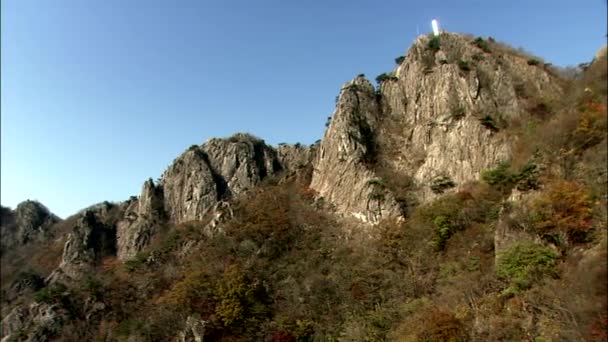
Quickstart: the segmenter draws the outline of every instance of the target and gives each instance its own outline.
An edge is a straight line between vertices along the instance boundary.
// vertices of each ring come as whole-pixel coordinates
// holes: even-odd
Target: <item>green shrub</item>
[[[532,163],[526,163],[519,172],[512,172],[508,163],[502,162],[496,168],[485,170],[481,172],[481,179],[488,184],[493,186],[498,190],[503,192],[508,191],[514,186],[517,185],[517,189],[521,191],[525,191],[539,188],[537,166]]]
[[[526,241],[514,245],[504,251],[500,252],[496,269],[497,276],[509,282],[509,287],[502,292],[508,295],[518,293],[529,288],[546,276],[558,277],[557,264],[558,255],[549,248],[535,243]]]
[[[136,256],[128,260],[126,260],[123,266],[126,271],[129,272],[133,272],[139,269],[146,264],[150,254],[149,252],[141,252],[137,254],[136,255]]]
[[[469,257],[467,263],[466,267],[468,271],[472,272],[479,271],[480,267],[480,257],[476,256],[472,256],[474,257]]]
[[[490,115],[486,115],[481,118],[480,119],[480,123],[485,127],[493,131],[498,131],[498,128],[493,118]]]
[[[432,192],[436,194],[440,194],[444,192],[446,190],[450,188],[453,188],[456,184],[447,176],[441,176],[434,178],[431,182],[430,189],[431,187]]]
[[[395,57],[395,62],[397,65],[401,65],[404,61],[405,60],[405,56],[400,56],[396,58]]]
[[[501,190],[505,190],[515,182],[516,178],[513,174],[509,169],[509,163],[503,162],[496,167],[492,169],[485,170],[481,172],[481,179],[488,184],[496,187]]]
[[[526,163],[522,168],[517,177],[517,189],[521,191],[535,190],[539,188],[538,169],[536,165],[532,163]]]
[[[531,66],[535,66],[540,64],[540,61],[537,59],[532,58],[527,60],[527,64]]]
[[[83,281],[81,285],[82,290],[88,292],[91,297],[95,300],[99,300],[102,298],[104,291],[102,283],[97,279],[90,275],[88,275]]]
[[[312,321],[304,319],[306,320],[298,320],[295,322],[295,326],[293,330],[293,334],[296,342],[306,342],[313,341],[314,329],[314,325]]]
[[[433,52],[437,52],[440,48],[440,40],[439,36],[432,35],[429,40],[427,44],[427,49],[433,51]]]
[[[467,72],[471,70],[471,67],[468,61],[464,60],[459,60],[458,63],[459,69],[463,71]]]
[[[473,60],[478,62],[482,60],[484,59],[482,58],[484,58],[482,53],[476,52],[478,53],[473,54],[472,57]]]
[[[486,53],[491,53],[491,50],[489,44],[481,37],[477,37],[473,42],[475,46],[476,46]]]
[[[376,77],[376,81],[378,84],[382,84],[383,82],[392,81],[396,81],[399,79],[392,73],[382,73]]]
[[[117,334],[121,336],[124,336],[135,335],[143,330],[145,323],[144,321],[133,319],[127,319],[122,321],[121,321],[117,328]]]
[[[437,216],[433,221],[435,228],[433,243],[434,248],[439,251],[444,249],[448,239],[454,234],[456,228],[448,218],[443,216]]]
[[[66,295],[67,287],[60,283],[54,283],[42,289],[35,293],[34,297],[35,301],[42,303],[53,304],[61,303]]]
[[[451,262],[446,262],[439,265],[439,273],[438,275],[440,279],[447,279],[456,275],[460,269],[460,265],[458,262],[450,261]]]

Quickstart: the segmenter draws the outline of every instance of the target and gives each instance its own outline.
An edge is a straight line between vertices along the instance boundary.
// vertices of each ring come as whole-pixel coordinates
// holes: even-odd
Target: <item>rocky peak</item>
[[[335,204],[338,211],[373,222],[381,217],[398,213],[392,194],[385,190],[386,174],[409,177],[414,181],[410,191],[420,201],[427,201],[446,189],[436,190],[433,184],[438,181],[455,188],[466,182],[477,178],[481,170],[491,167],[510,157],[512,140],[500,132],[525,114],[528,109],[543,99],[561,94],[560,82],[549,72],[541,61],[491,40],[444,32],[439,37],[423,36],[418,37],[398,66],[391,72],[378,77],[379,86],[377,90],[361,75],[342,87],[336,109],[320,146],[311,187]]]
[[[44,205],[36,201],[28,200],[20,203],[14,210],[2,206],[1,224],[0,227],[2,229],[1,240],[2,249],[10,248],[14,246],[22,245],[32,241],[43,239],[49,235],[51,227],[61,220],[49,211]]]
[[[281,170],[281,166],[277,159],[276,153],[273,149],[266,145],[264,141],[248,134],[238,133],[226,139],[211,139],[200,147],[208,157],[209,165],[218,176],[224,180],[226,187],[223,196],[229,197],[241,193],[242,191],[250,189],[267,176],[272,175]]]
[[[323,197],[336,205],[337,211],[348,215],[352,215],[365,221],[377,222],[384,216],[397,214],[398,206],[390,194],[385,192],[379,183],[375,183],[376,176],[372,169],[372,165],[375,161],[376,151],[375,133],[381,113],[373,86],[363,75],[359,75],[341,88],[336,108],[329,125],[320,144],[319,149],[314,161],[314,170],[310,187],[315,190]]]
[[[122,219],[116,224],[117,234],[117,256],[122,259],[132,257],[144,247],[147,245],[159,225],[165,217],[162,187],[155,185],[152,179],[148,179],[143,185],[140,197],[136,200],[130,201],[126,206],[125,213]]]
[[[80,279],[96,265],[104,256],[116,254],[116,227],[112,224],[108,224],[103,211],[103,206],[98,210],[93,210],[87,209],[79,215],[73,228],[68,235],[64,248],[61,263],[57,269],[53,271],[47,279],[47,282],[56,282],[69,283]]]
[[[124,218],[118,225],[118,258],[125,259],[133,256],[147,245],[159,226],[165,222],[178,223],[209,218],[214,222],[213,213],[219,204],[254,187],[266,177],[275,174],[284,168],[281,164],[274,149],[266,145],[264,141],[249,134],[238,133],[228,138],[213,138],[201,145],[193,145],[175,160],[163,174],[157,186],[150,180],[144,184],[140,197],[129,205]]]

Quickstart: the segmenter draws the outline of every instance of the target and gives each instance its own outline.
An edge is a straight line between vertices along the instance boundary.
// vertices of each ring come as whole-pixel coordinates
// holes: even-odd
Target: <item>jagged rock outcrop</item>
[[[150,179],[143,187],[141,196],[130,204],[126,212],[125,219],[118,224],[118,258],[125,259],[132,257],[146,246],[159,225],[166,221],[175,224],[195,220],[203,220],[209,216],[212,230],[224,214],[213,214],[220,203],[252,188],[268,176],[276,174],[283,168],[274,150],[259,139],[247,134],[240,133],[225,139],[214,138],[199,146],[193,145],[173,162],[171,166],[164,172],[157,186]]]
[[[117,223],[117,256],[121,259],[126,259],[135,256],[141,249],[147,245],[164,216],[163,197],[162,188],[154,185],[153,181],[150,179],[144,183],[139,199],[130,201],[127,206],[123,219]]]
[[[225,183],[225,188],[220,188],[222,191],[222,197],[229,198],[242,192],[251,189],[267,176],[275,174],[282,168],[276,156],[276,152],[265,144],[263,140],[254,137],[247,134],[239,133],[227,139],[211,139],[200,147],[208,157],[209,165],[220,178],[220,183]]]
[[[44,279],[33,272],[21,271],[16,280],[11,284],[9,288],[4,295],[4,299],[8,302],[12,302],[16,300],[20,297],[29,294],[33,293],[44,287]]]
[[[36,201],[27,200],[19,204],[14,211],[2,206],[0,220],[0,226],[1,232],[0,237],[0,249],[1,251],[33,241],[39,241],[48,237],[51,232],[51,227],[61,220],[53,214],[43,205]]]
[[[230,198],[252,188],[267,176],[274,174],[281,170],[281,166],[277,160],[276,153],[261,140],[245,134],[238,134],[226,139],[211,139],[200,146],[193,146],[176,160],[163,175],[160,183],[164,194],[164,207],[170,221],[176,223],[194,220],[201,220],[218,201]]]
[[[314,170],[311,183],[311,187],[321,196],[335,204],[337,211],[357,217],[364,221],[377,222],[384,216],[398,215],[399,207],[390,193],[384,193],[380,182],[375,182],[376,176],[371,166],[375,161],[377,152],[374,132],[377,128],[381,113],[380,108],[377,102],[374,87],[363,76],[359,76],[352,81],[345,84],[341,90],[336,110],[322,140],[314,162]]]
[[[60,311],[58,305],[52,305],[34,302],[28,306],[19,306],[13,309],[7,316],[3,318],[1,324],[3,337],[1,341],[4,342],[20,340],[23,336],[22,334],[27,331],[27,341],[35,342],[36,341],[48,341],[54,334],[58,333],[66,318]]]
[[[276,151],[278,160],[283,169],[290,170],[296,170],[305,166],[312,162],[315,150],[315,146],[304,147],[298,144],[293,145],[289,144],[282,144],[277,147]]]
[[[92,267],[100,261],[103,256],[116,254],[116,227],[112,224],[106,224],[100,213],[92,210],[87,210],[81,214],[72,230],[69,234],[63,250],[62,260],[58,268],[53,271],[47,278],[47,283],[52,283],[57,282],[64,283],[68,283],[80,280],[85,275],[92,270]]]
[[[380,133],[386,146],[392,146],[396,155],[392,162],[395,168],[412,174],[420,188],[423,200],[434,196],[430,188],[432,180],[439,176],[449,177],[456,185],[478,178],[479,172],[509,158],[511,152],[512,138],[498,132],[523,115],[531,104],[531,100],[543,95],[558,96],[562,91],[556,79],[539,64],[528,63],[529,58],[500,48],[486,41],[476,43],[472,38],[456,34],[444,33],[439,38],[439,50],[436,54],[429,46],[429,36],[418,37],[402,63],[395,70],[396,80],[383,82],[381,89],[383,112],[390,119],[399,122],[397,132],[385,129]],[[415,155],[421,155],[421,159],[413,163],[410,158]],[[440,53],[445,57],[438,61]]]
[[[192,316],[188,316],[184,330],[179,333],[178,341],[183,342],[204,342],[205,326],[208,322],[200,319],[197,319]]]
[[[556,79],[538,62],[497,45],[457,34],[443,33],[435,45],[429,43],[429,36],[418,37],[398,67],[380,80],[380,89],[376,91],[370,83],[360,76],[342,88],[336,110],[325,134],[317,157],[311,187],[335,204],[339,212],[356,216],[372,222],[383,216],[400,214],[390,194],[381,192],[381,173],[375,172],[379,167],[389,168],[393,173],[410,176],[415,183],[411,190],[422,203],[436,196],[431,187],[434,180],[439,178],[457,186],[478,178],[481,170],[489,168],[510,157],[513,140],[500,132],[521,117],[540,95],[559,96],[562,91]],[[364,163],[376,165],[366,167]],[[370,196],[380,200],[370,200]]]

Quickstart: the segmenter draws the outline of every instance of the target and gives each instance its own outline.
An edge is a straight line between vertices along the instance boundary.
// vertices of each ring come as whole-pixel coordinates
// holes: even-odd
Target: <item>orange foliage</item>
[[[591,228],[591,202],[589,196],[589,191],[577,182],[561,180],[551,184],[545,192],[534,201],[533,206],[534,213],[533,218],[535,227],[541,234],[549,234],[557,232],[561,232],[565,233],[571,242],[581,242],[585,240],[587,234]]]
[[[238,215],[239,219],[232,223],[227,229],[229,233],[242,238],[249,238],[255,241],[264,241],[271,237],[276,240],[283,240],[288,233],[291,226],[289,215],[290,207],[292,200],[289,194],[285,189],[274,186],[265,187],[253,194],[251,199],[247,200],[241,201],[235,205],[235,211]]]
[[[203,317],[207,317],[213,313],[214,305],[212,298],[212,293],[213,285],[206,272],[199,270],[189,270],[183,279],[175,283],[172,288],[155,301],[159,304],[167,304],[176,306],[186,308],[191,312],[197,312]]]
[[[608,123],[606,109],[604,105],[598,102],[588,101],[583,104],[580,108],[581,113],[574,133],[574,137],[578,147],[583,149],[594,145],[602,141],[606,136],[606,132],[608,128]]]
[[[438,341],[453,341],[453,342],[466,340],[466,334],[464,326],[454,315],[453,313],[437,309],[433,309],[425,314],[422,319],[422,332],[418,334],[418,340],[431,342]]]

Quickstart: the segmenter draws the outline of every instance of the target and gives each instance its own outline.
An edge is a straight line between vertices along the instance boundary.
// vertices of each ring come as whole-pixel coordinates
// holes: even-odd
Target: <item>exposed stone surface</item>
[[[186,322],[186,326],[183,331],[179,333],[179,342],[204,342],[205,326],[207,322],[203,320],[197,319],[189,315]]]
[[[454,34],[445,33],[440,36],[440,49],[447,57],[447,63],[430,63],[428,57],[434,53],[427,47],[429,37],[419,36],[408,52],[405,61],[395,69],[396,81],[383,83],[381,90],[382,95],[383,113],[394,122],[398,122],[399,131],[383,130],[380,134],[385,144],[393,146],[396,154],[392,160],[395,167],[413,175],[419,187],[423,201],[434,197],[429,187],[430,181],[440,175],[448,176],[457,185],[478,178],[480,171],[493,166],[510,156],[512,140],[499,132],[503,126],[521,116],[526,110],[526,99],[542,93],[559,95],[561,91],[555,79],[541,67],[527,64],[527,57],[505,52],[498,49],[490,53],[486,53],[474,44],[472,38]],[[412,162],[412,155],[423,155],[419,165]],[[488,115],[492,122],[484,126],[480,120]],[[491,128],[492,123],[497,129]]]
[[[9,302],[15,301],[15,300],[24,295],[33,293],[38,290],[44,287],[44,279],[36,274],[29,272],[21,272],[15,281],[11,285],[5,295],[5,299]]]
[[[607,63],[608,51],[608,46],[606,45],[605,45],[599,49],[595,56],[593,60],[593,62],[603,63]]]
[[[27,200],[19,204],[14,211],[2,206],[0,220],[0,250],[5,250],[12,247],[22,245],[32,241],[39,241],[48,237],[51,231],[53,225],[61,220],[53,214],[43,205],[36,201]]]
[[[20,306],[13,309],[7,316],[2,319],[2,342],[21,340],[21,334],[27,332],[27,341],[49,341],[51,337],[59,331],[65,319],[59,311],[58,305],[51,305],[44,303],[38,303],[34,302],[28,306]]]
[[[321,196],[335,204],[337,211],[357,217],[364,221],[377,222],[384,216],[398,214],[399,210],[398,206],[390,194],[382,194],[373,181],[376,177],[368,165],[373,163],[377,153],[374,132],[377,128],[380,114],[380,108],[377,103],[374,88],[364,77],[360,76],[345,84],[341,90],[336,110],[328,128],[322,140],[314,162],[314,170],[311,183],[311,187]]]
[[[157,227],[166,220],[174,224],[195,220],[202,220],[212,215],[209,229],[213,230],[224,214],[214,212],[221,202],[252,188],[269,175],[273,175],[283,169],[275,151],[261,140],[247,134],[239,133],[225,139],[211,139],[201,146],[193,145],[173,162],[171,166],[164,172],[158,185],[155,186],[151,180],[144,184],[141,196],[127,207],[125,218],[118,224],[118,258],[123,259],[131,258],[148,244]]]
[[[314,146],[306,147],[302,146],[298,144],[294,145],[286,144],[282,144],[277,147],[277,157],[281,166],[285,169],[290,170],[296,170],[303,167],[307,165],[312,161],[314,154]]]
[[[91,210],[86,210],[78,219],[77,223],[69,234],[65,244],[61,263],[57,269],[52,272],[46,280],[50,283],[57,282],[68,283],[79,280],[90,271],[93,265],[100,261],[103,256],[115,254],[116,250],[116,231],[115,226],[104,224],[103,220],[100,216],[100,212],[95,212]]]
[[[211,139],[200,147],[208,157],[209,165],[220,178],[220,191],[223,198],[229,198],[252,188],[267,176],[272,175],[281,170],[281,166],[273,149],[265,145],[264,141],[256,138],[249,135],[240,133],[226,139]],[[225,184],[225,188],[221,187]]]
[[[367,184],[377,176],[372,167],[365,167],[365,163],[383,163],[399,174],[411,176],[415,184],[415,193],[419,201],[424,202],[436,197],[430,187],[434,178],[443,177],[452,181],[456,186],[478,178],[480,171],[509,158],[513,141],[500,131],[525,112],[528,98],[533,98],[542,93],[558,96],[562,92],[557,81],[541,67],[527,64],[527,57],[497,49],[488,54],[475,45],[472,38],[444,32],[440,37],[439,52],[428,48],[429,36],[418,37],[402,63],[393,71],[394,77],[383,81],[377,97],[373,86],[361,76],[342,87],[336,110],[325,134],[315,161],[315,169],[311,186],[327,199],[334,203],[339,212],[356,216],[372,222],[383,216],[399,213],[390,194],[380,194]],[[369,160],[371,156],[380,156],[382,160]],[[377,201],[370,200],[370,195],[381,200]]]
[[[240,133],[225,139],[211,139],[201,146],[193,146],[176,160],[163,175],[160,185],[164,194],[164,207],[170,220],[176,223],[194,220],[201,220],[218,201],[230,198],[246,190],[250,189],[267,176],[277,173],[281,168],[275,152],[262,141],[249,135]]]
[[[138,200],[130,201],[127,206],[124,217],[121,221],[117,223],[117,256],[121,259],[126,259],[132,257],[144,247],[147,245],[164,215],[163,200],[163,196],[162,189],[154,185],[153,181],[150,179],[143,184],[141,195]]]

